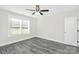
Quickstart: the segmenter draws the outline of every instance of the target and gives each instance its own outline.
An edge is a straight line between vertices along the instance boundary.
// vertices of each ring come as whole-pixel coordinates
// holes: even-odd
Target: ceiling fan
[[[39,14],[43,15],[42,11],[43,12],[49,12],[49,9],[45,9],[45,10],[40,9],[40,5],[35,5],[35,9],[27,9],[25,10],[33,11],[32,15],[33,15],[37,12],[39,12]]]

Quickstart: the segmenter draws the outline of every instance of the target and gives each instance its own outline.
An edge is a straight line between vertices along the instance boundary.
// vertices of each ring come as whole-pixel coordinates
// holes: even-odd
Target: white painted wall
[[[37,27],[38,31],[37,29],[38,37],[40,37],[46,39],[48,39],[54,41],[60,42],[66,44],[66,42],[64,40],[64,18],[69,16],[69,17],[73,16],[71,17],[76,16],[76,13],[72,11],[68,11],[66,12],[59,13],[53,14],[48,14],[41,16],[38,17]]]
[[[28,39],[34,37],[35,37],[36,33],[36,19],[34,18],[25,16],[15,13],[9,11],[3,10],[0,9],[0,46],[12,43],[23,40]],[[12,37],[8,37],[8,16],[13,16],[21,19],[30,20],[30,34],[22,35],[20,35]]]
[[[8,19],[7,14],[4,14],[5,12],[0,11],[0,44],[2,40],[7,39],[8,33],[7,31],[8,27],[8,23],[7,25],[8,21],[7,22]]]

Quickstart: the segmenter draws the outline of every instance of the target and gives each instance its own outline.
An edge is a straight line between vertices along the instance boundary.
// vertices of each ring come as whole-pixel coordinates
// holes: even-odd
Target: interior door
[[[77,46],[77,18],[75,17],[66,17],[65,20],[64,24],[65,22],[65,31],[64,33],[65,37],[65,43],[70,45],[74,45]]]

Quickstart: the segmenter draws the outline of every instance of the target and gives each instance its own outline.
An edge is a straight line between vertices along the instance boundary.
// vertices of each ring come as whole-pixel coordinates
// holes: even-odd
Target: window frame
[[[30,20],[26,20],[21,18],[11,16],[9,17],[8,18],[8,37],[10,37],[20,35],[30,34]],[[13,21],[11,19],[13,18],[19,20],[20,20],[20,22],[18,26],[21,26],[19,27],[20,33],[18,34],[19,33],[13,34],[10,33],[11,28],[10,21]],[[26,21],[27,23],[27,27],[26,25],[27,29],[25,27],[23,30],[23,21]],[[24,29],[28,31],[23,32]],[[16,26],[15,25],[15,27],[16,27]]]

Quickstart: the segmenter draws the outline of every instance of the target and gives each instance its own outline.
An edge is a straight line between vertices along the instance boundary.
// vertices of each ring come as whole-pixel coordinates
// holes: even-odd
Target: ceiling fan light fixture
[[[36,9],[27,9],[25,10],[34,11],[32,14],[32,15],[36,14],[39,15],[37,14],[43,15],[42,11],[43,12],[49,12],[49,9],[42,10],[40,9],[40,5],[36,5],[35,8]]]

